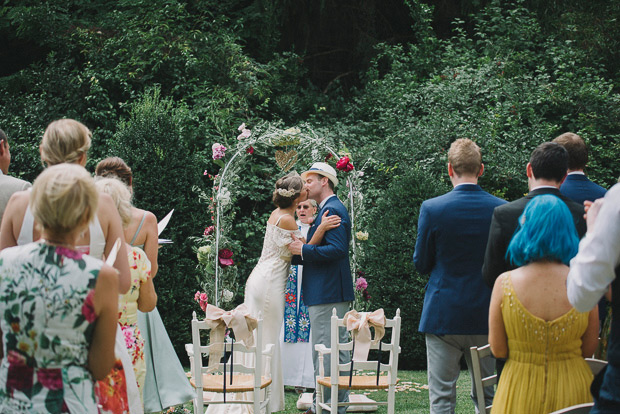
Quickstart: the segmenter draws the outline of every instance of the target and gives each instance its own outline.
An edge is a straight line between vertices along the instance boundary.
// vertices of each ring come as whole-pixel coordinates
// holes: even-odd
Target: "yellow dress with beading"
[[[492,414],[505,413],[547,413],[576,404],[591,402],[590,387],[593,377],[592,373],[581,354],[582,337],[588,325],[588,313],[580,313],[574,308],[552,321],[546,321],[533,315],[525,308],[516,295],[509,274],[503,280],[502,314],[508,340],[508,359],[500,377],[500,381],[493,401]]]

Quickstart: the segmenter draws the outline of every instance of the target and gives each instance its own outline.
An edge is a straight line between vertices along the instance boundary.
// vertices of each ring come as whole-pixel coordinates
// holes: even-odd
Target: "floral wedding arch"
[[[356,228],[356,211],[360,210],[363,198],[360,189],[365,165],[361,168],[354,168],[350,154],[345,150],[338,152],[334,149],[335,144],[317,134],[310,128],[305,125],[283,130],[274,125],[266,124],[258,126],[252,131],[242,124],[238,129],[237,143],[232,149],[218,143],[212,144],[212,158],[220,168],[219,173],[213,176],[206,171],[203,173],[213,179],[213,186],[211,196],[196,188],[201,198],[209,204],[213,225],[206,228],[204,234],[198,240],[197,257],[204,276],[199,281],[205,293],[197,292],[195,298],[202,308],[206,306],[207,298],[212,298],[215,305],[219,306],[233,299],[236,288],[237,270],[233,260],[233,252],[224,245],[230,244],[227,233],[230,233],[232,220],[230,209],[235,193],[234,184],[246,164],[243,160],[254,155],[255,147],[274,151],[275,162],[284,174],[299,162],[301,154],[307,163],[300,167],[305,170],[314,162],[336,162],[336,167],[344,176],[346,184],[337,189],[339,195],[343,198],[350,215],[352,232],[351,255],[352,278],[355,282],[357,309],[365,308],[370,297],[366,289],[367,285],[363,272],[359,271],[358,261],[363,251],[361,242],[368,239],[368,234]]]

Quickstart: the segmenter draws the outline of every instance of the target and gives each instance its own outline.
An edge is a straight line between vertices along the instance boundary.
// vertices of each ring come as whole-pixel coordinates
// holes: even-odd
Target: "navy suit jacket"
[[[413,260],[418,272],[430,275],[426,290],[419,328],[420,332],[441,335],[451,334],[462,335],[488,334],[488,314],[491,291],[482,281],[481,272],[491,219],[494,208],[507,202],[482,190],[480,186],[467,184],[455,187],[450,193],[422,202],[418,223],[418,232]]]
[[[570,211],[574,221],[578,235],[581,239],[586,231],[586,224],[583,217],[584,213],[584,206],[576,203],[564,195],[556,188],[548,188],[546,187],[533,190],[526,196],[509,203],[494,210],[489,235],[482,272],[484,280],[489,287],[493,287],[495,281],[502,273],[517,268],[508,261],[510,260],[505,258],[508,246],[518,226],[518,219],[523,212],[526,206],[535,196],[545,194],[551,194],[557,196],[566,204]]]
[[[569,174],[560,188],[560,192],[577,203],[583,205],[584,200],[594,201],[605,196],[607,190],[588,179],[585,175],[579,174]]]
[[[329,216],[338,215],[341,219],[340,226],[326,232],[321,243],[317,245],[304,244],[302,252],[303,262],[303,270],[302,287],[304,303],[309,306],[343,302],[349,302],[354,300],[353,284],[349,258],[349,244],[351,237],[351,222],[346,208],[337,197],[333,196],[328,199],[324,205],[318,212],[317,218],[309,230],[307,240],[311,239],[320,223],[325,210],[329,210]]]

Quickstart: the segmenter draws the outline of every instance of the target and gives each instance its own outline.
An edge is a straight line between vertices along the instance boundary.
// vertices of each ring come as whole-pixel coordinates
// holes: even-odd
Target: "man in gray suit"
[[[11,157],[8,140],[4,131],[0,129],[0,223],[5,209],[8,202],[13,193],[24,190],[32,186],[26,181],[6,175],[8,173]]]

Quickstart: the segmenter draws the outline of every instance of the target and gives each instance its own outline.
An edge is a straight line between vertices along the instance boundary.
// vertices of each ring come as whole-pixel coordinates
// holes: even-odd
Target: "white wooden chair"
[[[585,358],[585,359],[593,374],[595,376],[606,366],[608,362],[606,361],[593,358]]]
[[[584,404],[580,404],[568,407],[555,411],[549,414],[589,414],[591,410],[594,405],[594,403],[582,403]]]
[[[493,386],[498,382],[497,374],[496,374],[483,378],[481,369],[480,360],[486,357],[492,357],[491,349],[489,344],[479,347],[471,347],[470,350],[472,362],[473,374],[473,380],[476,391],[476,401],[481,414],[486,414],[491,412],[491,405],[487,406],[485,400],[484,387]]]
[[[270,396],[272,379],[262,373],[262,366],[268,366],[273,352],[273,344],[266,345],[265,350],[261,351],[263,345],[262,336],[262,320],[259,316],[256,332],[255,346],[247,347],[241,343],[234,343],[234,362],[230,360],[226,363],[218,363],[214,372],[207,373],[207,367],[203,365],[203,356],[208,356],[215,343],[203,345],[201,339],[201,331],[209,331],[210,329],[204,320],[198,320],[195,312],[193,312],[192,325],[192,343],[185,346],[190,360],[191,372],[190,382],[196,390],[196,397],[194,401],[194,413],[199,414],[205,411],[204,405],[215,404],[241,404],[252,405],[255,413],[260,413],[262,409],[269,414],[268,403]],[[251,354],[254,358],[253,366],[247,366],[240,362],[242,354]],[[232,398],[235,393],[249,393],[250,398],[238,399]],[[204,392],[215,393],[211,400],[205,400]],[[227,342],[224,346],[225,351],[231,351],[231,344]],[[263,364],[263,357],[267,358]]]
[[[339,343],[339,337],[338,330],[344,327],[343,319],[339,319],[334,308],[331,320],[331,348],[327,348],[322,344],[317,344],[315,348],[319,356],[319,375],[316,379],[316,408],[317,414],[322,414],[323,410],[336,414],[339,406],[387,405],[389,414],[394,414],[395,398],[395,389],[397,380],[401,320],[399,308],[393,319],[387,319],[385,327],[391,330],[391,339],[389,343],[372,344],[370,348],[389,353],[389,361],[386,365],[378,361],[353,361],[354,369],[358,372],[352,372],[351,363],[339,364],[339,351],[352,351],[354,342]],[[375,390],[380,389],[387,390],[388,394],[387,401],[349,402],[338,402],[338,389],[359,390]],[[325,376],[324,359],[325,354],[330,354],[330,365],[332,376]],[[327,404],[324,400],[324,386],[331,389],[331,403]],[[385,372],[387,375],[378,375]]]

